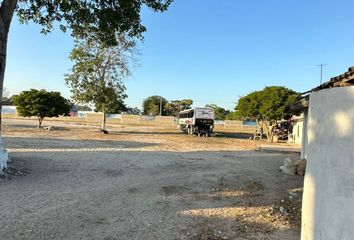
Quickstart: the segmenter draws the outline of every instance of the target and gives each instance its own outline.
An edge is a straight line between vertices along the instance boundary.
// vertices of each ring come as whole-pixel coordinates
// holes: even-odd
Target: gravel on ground
[[[31,239],[35,240],[48,239],[93,239],[112,240],[116,239],[211,240],[227,239],[284,240],[298,240],[300,235],[301,198],[303,181],[303,177],[283,175],[278,170],[285,157],[298,158],[298,153],[271,153],[255,151],[256,144],[242,135],[222,133],[213,138],[201,138],[185,135],[170,127],[138,126],[110,126],[108,135],[99,134],[98,126],[56,122],[50,122],[56,127],[51,131],[36,129],[34,121],[14,120],[9,119],[4,121],[4,130],[3,137],[11,159],[10,165],[13,173],[18,173],[0,180],[0,233],[1,239]]]

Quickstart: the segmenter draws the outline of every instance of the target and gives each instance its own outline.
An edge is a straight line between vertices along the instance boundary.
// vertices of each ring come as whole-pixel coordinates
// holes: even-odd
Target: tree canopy
[[[238,111],[231,111],[225,116],[225,120],[237,120],[241,121],[246,119],[242,117]]]
[[[75,110],[80,111],[92,111],[92,110],[89,106],[83,105],[76,105],[74,106]]]
[[[61,30],[65,31],[69,28],[73,36],[77,38],[86,38],[92,34],[101,41],[109,45],[117,45],[116,33],[125,33],[132,37],[142,38],[142,33],[146,31],[146,27],[142,23],[140,15],[141,10],[144,5],[153,10],[159,12],[165,11],[173,0],[119,0],[115,1],[101,0],[86,0],[64,1],[55,0],[51,1],[35,0],[18,0],[17,9],[17,14],[21,22],[24,23],[31,21],[42,25],[42,32],[47,33],[52,30],[55,22],[59,22],[59,26]]]
[[[105,129],[106,113],[116,113],[126,110],[124,99],[128,96],[124,93],[126,89],[122,81],[130,75],[129,64],[134,55],[135,42],[131,38],[120,35],[117,40],[119,45],[109,47],[99,42],[90,39],[78,42],[70,54],[70,58],[74,63],[70,73],[66,75],[66,83],[71,89],[73,100],[78,103],[85,104],[93,104],[96,110],[103,113],[102,129]]]
[[[20,92],[22,93],[13,97],[13,100],[16,106],[16,110],[20,116],[27,117],[36,116],[38,119],[38,128],[40,128],[43,120],[46,117],[58,117],[62,115],[67,116],[69,113],[72,105],[68,100],[61,96],[59,92],[47,92],[46,90],[42,90],[30,89],[32,90]]]
[[[114,1],[108,0],[77,0],[73,1],[63,0],[53,0],[49,1],[41,0],[2,0],[0,3],[0,99],[2,99],[3,87],[6,66],[8,34],[14,13],[16,12],[21,23],[33,22],[42,26],[42,33],[49,33],[57,23],[62,31],[66,31],[70,29],[71,35],[77,39],[94,39],[108,46],[118,45],[119,43],[116,38],[117,34],[123,34],[132,37],[143,39],[143,34],[147,29],[142,23],[140,14],[141,10],[144,6],[156,12],[162,12],[166,10],[172,2],[172,0],[118,0]],[[1,115],[0,117],[0,131],[1,129]]]
[[[167,115],[176,116],[177,116],[179,112],[186,109],[190,109],[192,104],[193,104],[193,100],[189,99],[183,99],[181,100],[173,100],[167,103],[166,106],[166,111]]]
[[[288,106],[294,103],[298,94],[294,91],[290,89],[284,87],[278,86],[269,86],[271,87],[266,87],[262,90],[253,92],[245,96],[240,98],[236,107],[236,110],[240,116],[241,116],[256,120],[259,125],[264,129],[268,137],[268,140],[271,140],[272,136],[272,129],[277,120],[285,119],[291,116],[295,112],[291,112]]]
[[[160,96],[154,95],[156,96],[151,96],[147,98],[143,101],[143,113],[146,115],[160,115],[160,106],[161,108],[161,115],[166,115],[166,106],[168,102],[166,99]]]
[[[230,113],[230,111],[218,106],[215,104],[209,104],[205,105],[205,107],[210,108],[214,110],[215,118],[215,119],[220,120],[225,120],[226,116]]]
[[[142,111],[136,107],[127,107],[127,108],[124,112],[124,114],[138,115],[142,115]]]

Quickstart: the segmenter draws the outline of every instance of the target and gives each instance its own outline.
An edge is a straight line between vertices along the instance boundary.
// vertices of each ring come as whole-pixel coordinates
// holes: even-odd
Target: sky
[[[138,44],[139,51],[138,64],[132,70],[133,76],[125,81],[128,97],[126,101],[128,106],[141,108],[142,100],[152,95],[159,95],[169,100],[190,98],[194,100],[194,106],[203,106],[207,104],[215,104],[232,111],[239,97],[268,86],[285,86],[301,93],[320,84],[320,71],[319,64],[326,64],[323,69],[324,82],[346,71],[350,66],[354,66],[354,16],[352,12],[354,0],[297,0],[252,0],[175,0],[167,12],[155,13],[147,9],[142,10],[142,22],[147,28],[144,41]],[[9,36],[7,66],[4,85],[12,95],[31,88],[62,92],[63,97],[70,98],[70,89],[64,84],[64,74],[68,73],[72,65],[68,57],[73,45],[73,40],[68,33],[63,33],[58,29],[47,35],[40,34],[40,27],[32,23],[21,25],[15,17],[12,23]]]

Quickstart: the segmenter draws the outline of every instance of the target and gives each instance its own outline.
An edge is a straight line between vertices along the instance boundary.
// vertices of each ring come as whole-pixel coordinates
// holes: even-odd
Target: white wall
[[[342,87],[323,90],[310,94],[310,101],[307,131],[308,139],[306,151],[308,163],[306,171],[303,201],[302,220],[302,227],[301,240],[350,240],[354,239],[354,87]]]
[[[0,135],[0,174],[2,173],[5,168],[7,168],[8,157],[8,153],[4,146],[2,139],[1,133]]]
[[[308,109],[306,109],[303,114],[304,117],[302,129],[301,149],[301,156],[302,160],[303,158],[307,159],[307,155],[308,139],[307,133],[308,127]]]
[[[293,120],[294,122],[293,128],[292,131],[293,138],[291,143],[295,143],[296,144],[301,145],[303,136],[303,125],[304,121],[303,118],[303,113],[301,116],[297,116],[297,118]]]

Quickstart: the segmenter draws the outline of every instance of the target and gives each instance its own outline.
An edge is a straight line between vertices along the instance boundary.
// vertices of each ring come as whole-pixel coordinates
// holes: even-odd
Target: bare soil
[[[116,239],[217,240],[221,239],[290,240],[299,239],[300,233],[301,198],[303,181],[303,177],[282,175],[278,170],[285,157],[298,158],[296,154],[258,152],[254,141],[249,140],[246,133],[220,132],[216,137],[210,138],[193,137],[180,133],[174,128],[147,126],[109,126],[109,135],[103,135],[98,130],[99,126],[58,122],[49,122],[55,129],[51,131],[36,129],[36,122],[31,120],[15,120],[9,119],[4,122],[4,141],[10,153],[12,176],[0,180],[0,233],[1,239],[93,239],[112,240]]]

